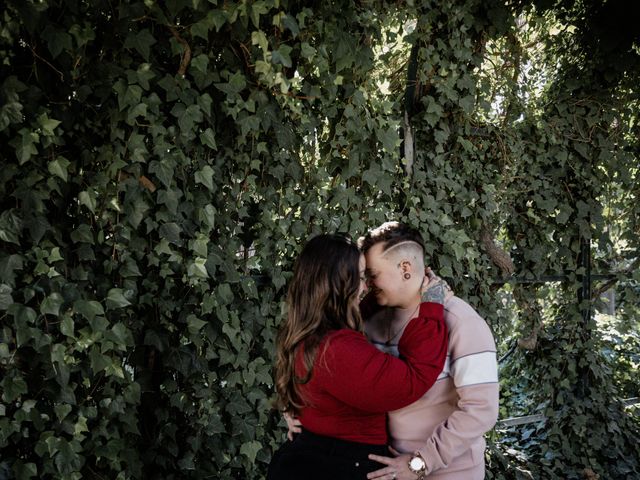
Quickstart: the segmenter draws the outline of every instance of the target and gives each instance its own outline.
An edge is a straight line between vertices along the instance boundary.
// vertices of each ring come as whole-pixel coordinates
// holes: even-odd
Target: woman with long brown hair
[[[275,453],[269,469],[267,480],[309,479],[365,479],[367,473],[377,469],[377,465],[366,457],[371,453],[387,455],[386,412],[406,406],[418,399],[433,385],[443,367],[446,355],[447,335],[443,319],[444,286],[440,279],[406,277],[408,286],[422,293],[422,299],[399,344],[400,358],[381,352],[369,343],[364,335],[358,303],[366,289],[365,261],[356,245],[344,237],[333,235],[319,235],[306,244],[297,260],[288,292],[288,313],[278,335],[275,368],[275,380],[278,407],[283,411],[297,415],[304,429],[294,440],[286,443]]]

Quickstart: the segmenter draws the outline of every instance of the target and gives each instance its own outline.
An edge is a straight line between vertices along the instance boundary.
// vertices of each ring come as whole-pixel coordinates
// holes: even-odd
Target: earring
[[[407,272],[407,273],[404,274],[404,278],[407,280],[411,278],[411,274]]]

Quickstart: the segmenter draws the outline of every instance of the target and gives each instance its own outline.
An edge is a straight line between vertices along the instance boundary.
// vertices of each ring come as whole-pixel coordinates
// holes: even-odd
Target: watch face
[[[412,470],[417,471],[421,470],[425,468],[425,463],[422,458],[418,457],[413,457],[410,462],[410,466]]]

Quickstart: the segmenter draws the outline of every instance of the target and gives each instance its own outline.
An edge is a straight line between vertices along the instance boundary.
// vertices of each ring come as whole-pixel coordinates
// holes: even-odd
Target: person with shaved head
[[[388,425],[394,456],[369,455],[385,466],[367,475],[368,479],[395,480],[435,479],[440,480],[482,480],[485,474],[484,453],[486,445],[483,435],[493,428],[497,420],[499,392],[495,343],[491,331],[482,317],[466,301],[451,295],[445,302],[444,316],[449,332],[448,354],[444,369],[431,389],[412,405],[388,413]],[[413,284],[421,281],[425,271],[424,242],[418,230],[397,222],[388,222],[366,234],[359,243],[366,260],[369,294],[361,304],[366,333],[372,343],[380,350],[397,356],[399,343],[410,320],[415,316],[419,298],[415,298]]]

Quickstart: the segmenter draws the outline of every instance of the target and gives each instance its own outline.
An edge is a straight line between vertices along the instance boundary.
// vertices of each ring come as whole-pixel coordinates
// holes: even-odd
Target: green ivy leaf
[[[260,30],[252,31],[251,38],[253,45],[258,45],[263,52],[264,53],[268,52],[268,41],[266,36],[264,32]]]
[[[71,163],[67,159],[63,157],[59,157],[52,161],[48,165],[48,169],[51,174],[57,176],[67,183],[68,177],[68,169]]]
[[[198,318],[194,315],[191,315],[187,317],[188,327],[188,329],[191,334],[197,334],[207,323],[207,322]]]
[[[132,304],[124,295],[122,289],[118,288],[113,288],[109,290],[106,300],[107,309],[114,310],[112,309],[123,308]]]
[[[94,241],[94,236],[92,231],[90,225],[82,223],[77,229],[72,232],[70,236],[73,242],[78,243],[94,244],[95,240]]]
[[[33,156],[38,154],[38,150],[36,144],[39,140],[39,135],[25,128],[24,128],[19,131],[20,136],[15,138],[10,142],[16,151],[16,156],[20,165],[24,164]]]
[[[250,463],[254,463],[257,454],[262,448],[262,444],[257,441],[249,441],[251,442],[246,442],[241,445],[240,449],[240,453],[248,458]]]
[[[13,210],[5,210],[0,216],[0,240],[20,245],[19,235],[22,229],[22,220],[17,216]]]
[[[95,374],[96,374],[104,370],[113,363],[112,359],[109,357],[100,353],[99,348],[94,345],[90,350],[89,356],[91,368]]]
[[[215,134],[211,128],[207,128],[200,136],[200,141],[201,139],[202,143],[206,145],[213,150],[217,150],[217,146],[215,138]]]
[[[23,378],[19,376],[14,376],[6,375],[0,383],[2,394],[1,399],[6,403],[12,403],[22,395],[26,394],[28,391],[27,385]]]
[[[133,258],[127,257],[125,261],[123,266],[119,270],[121,275],[125,278],[134,277],[138,277],[142,275],[139,269],[137,264]]]
[[[229,83],[220,83],[216,84],[216,87],[228,95],[236,95],[243,90],[246,86],[246,81],[244,75],[239,72],[235,72],[229,79]]]
[[[129,329],[123,323],[119,322],[111,328],[111,330],[107,333],[106,338],[114,343],[115,346],[124,351],[126,350],[126,347],[133,345],[133,338],[131,333]]]
[[[199,183],[205,186],[210,191],[213,193],[216,189],[213,181],[214,171],[209,165],[205,165],[204,167],[195,173],[195,179],[196,183]]]
[[[44,135],[49,136],[56,136],[54,131],[57,126],[61,123],[59,120],[51,119],[45,114],[41,114],[38,118],[38,123],[40,126]]]
[[[126,38],[124,44],[125,48],[134,48],[142,56],[144,60],[148,62],[150,53],[151,46],[155,44],[156,40],[153,36],[148,29],[144,29],[134,34],[129,34]]]
[[[181,245],[182,241],[180,237],[181,232],[181,228],[174,222],[170,222],[163,225],[159,227],[159,233],[160,237],[164,239],[170,243],[177,245]]]
[[[59,448],[59,452],[55,457],[55,463],[58,470],[64,475],[79,471],[83,464],[83,460],[79,453],[83,450],[79,442],[75,440],[67,441],[63,439],[60,439]]]
[[[42,38],[46,40],[49,51],[54,59],[60,55],[64,49],[69,52],[72,50],[72,37],[67,33],[57,28],[50,24],[46,26],[42,32]]]
[[[293,48],[285,44],[281,44],[278,49],[273,51],[271,60],[273,64],[282,64],[284,67],[291,68],[292,62],[290,54]]]
[[[187,272],[188,276],[198,278],[204,279],[208,278],[208,273],[205,266],[206,260],[205,258],[196,258],[189,266]]]
[[[198,237],[191,242],[191,248],[194,253],[199,257],[206,258],[208,253],[208,238],[204,235],[198,235]]]
[[[83,191],[79,193],[79,203],[87,207],[92,213],[95,213],[96,203],[95,195],[91,192]]]
[[[93,321],[96,316],[103,316],[105,313],[104,309],[101,303],[96,301],[78,300],[74,304],[73,308],[76,311],[89,321]]]
[[[59,404],[54,406],[54,410],[59,422],[62,422],[69,414],[72,410],[72,406],[67,404]]]
[[[52,293],[45,298],[40,305],[40,311],[42,315],[47,314],[57,316],[59,315],[60,308],[63,303],[63,297],[58,293]]]
[[[234,297],[230,285],[226,283],[222,283],[224,284],[219,285],[216,291],[218,298],[219,296],[221,304],[230,304],[233,300]]]
[[[172,159],[164,158],[160,161],[152,161],[149,166],[149,171],[155,174],[165,186],[165,187],[169,188],[172,182],[174,173],[175,163]]]
[[[377,136],[378,140],[382,143],[384,149],[390,152],[394,152],[399,148],[400,140],[397,129],[393,126],[388,127],[390,128],[380,129],[377,132]]]
[[[64,315],[61,322],[60,326],[60,330],[62,334],[68,337],[74,338],[74,323],[72,317],[69,315]]]

